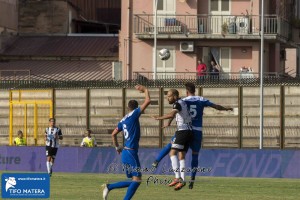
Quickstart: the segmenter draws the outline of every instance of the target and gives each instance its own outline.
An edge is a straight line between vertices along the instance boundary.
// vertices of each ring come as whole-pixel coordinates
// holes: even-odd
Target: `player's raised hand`
[[[139,84],[135,86],[135,89],[140,91],[140,93],[144,93],[146,89],[146,87],[142,85],[139,85]]]

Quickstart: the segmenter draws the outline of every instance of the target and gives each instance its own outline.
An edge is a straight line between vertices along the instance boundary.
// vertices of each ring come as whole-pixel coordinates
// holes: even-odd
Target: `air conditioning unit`
[[[249,18],[247,17],[237,17],[236,21],[236,25],[237,33],[242,34],[249,34],[249,29],[250,31],[249,24]]]
[[[183,52],[193,52],[194,50],[194,42],[192,41],[184,41],[180,42],[180,51]]]

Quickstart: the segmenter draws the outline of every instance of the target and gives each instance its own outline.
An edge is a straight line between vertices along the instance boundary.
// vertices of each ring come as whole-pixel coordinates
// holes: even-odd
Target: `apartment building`
[[[120,45],[119,50],[119,59],[122,63],[123,79],[132,79],[139,75],[149,78],[187,78],[195,76],[197,60],[202,59],[209,67],[211,61],[216,61],[224,77],[237,76],[241,68],[251,68],[254,75],[258,77],[260,70],[261,20],[261,0],[151,0],[147,1],[141,0],[123,0],[122,5],[121,30],[119,36]],[[295,16],[296,10],[296,0],[264,0],[264,72],[271,74],[283,74],[287,72],[286,59],[286,49],[290,48],[295,49],[297,45],[298,31],[294,31],[292,20]],[[166,61],[159,60],[158,51],[165,47],[171,51],[171,57]]]

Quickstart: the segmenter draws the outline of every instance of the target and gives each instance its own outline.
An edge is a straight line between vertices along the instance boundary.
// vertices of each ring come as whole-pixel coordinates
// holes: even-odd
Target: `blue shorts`
[[[199,152],[201,148],[202,140],[202,131],[194,130],[193,131],[193,139],[190,143],[190,146],[189,146],[192,151],[195,152]]]
[[[123,163],[122,170],[124,170],[125,171],[128,178],[132,178],[133,176],[140,177],[141,177],[141,167],[140,162],[138,157],[138,153],[136,150],[132,150],[124,149],[122,151],[122,165]]]

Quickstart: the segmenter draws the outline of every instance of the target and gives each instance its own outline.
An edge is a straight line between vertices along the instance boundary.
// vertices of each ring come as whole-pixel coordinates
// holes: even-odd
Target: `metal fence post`
[[[126,104],[126,88],[122,88],[122,117],[125,116],[126,112],[126,107],[127,109]],[[125,145],[125,141],[124,137],[122,137],[123,147]]]
[[[283,86],[280,86],[280,149],[284,149],[285,147],[285,86],[281,85]]]
[[[243,88],[244,87],[240,86],[238,88],[238,130],[239,134],[238,139],[238,148],[240,148],[240,150],[243,146],[242,142],[243,136]]]
[[[90,89],[86,89],[86,128],[89,129],[90,129]]]
[[[164,89],[165,88],[161,87],[159,89],[159,116],[161,116],[165,113],[163,112],[164,106]],[[163,145],[164,137],[163,138],[164,131],[163,133],[163,128],[161,128],[163,125],[163,120],[159,120],[159,148],[161,148],[165,145]]]

